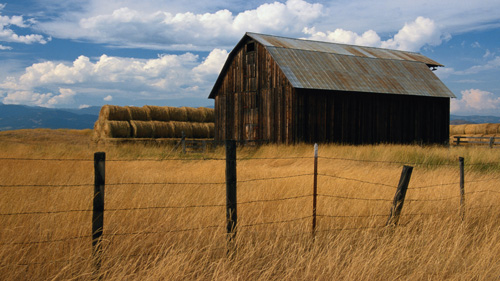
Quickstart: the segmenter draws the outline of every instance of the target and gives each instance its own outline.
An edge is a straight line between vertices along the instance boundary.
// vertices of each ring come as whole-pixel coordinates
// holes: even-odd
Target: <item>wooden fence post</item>
[[[225,147],[226,145],[226,212],[227,232],[229,236],[229,240],[233,240],[236,236],[237,218],[237,185],[236,162],[236,142],[233,140],[226,140]]]
[[[465,195],[464,182],[465,184],[464,175],[464,158],[459,156],[460,172],[460,214],[462,221],[465,219]]]
[[[413,167],[404,165],[403,168],[400,179],[397,189],[390,212],[390,215],[386,224],[387,226],[391,225],[396,226],[398,223],[399,219],[403,206],[410,179],[412,173]]]
[[[317,216],[317,184],[318,164],[318,145],[317,142],[314,146],[314,164],[313,185],[313,204],[312,225],[312,232],[313,240],[314,240],[316,232],[316,226],[317,220],[316,222]]]
[[[100,270],[102,258],[102,239],[104,220],[104,202],[105,180],[105,152],[98,152],[94,154],[94,169],[95,173],[94,190],[93,204],[92,227],[92,251],[94,260],[94,264],[96,273]]]
[[[181,143],[182,145],[182,153],[185,154],[186,154],[186,142],[185,138],[186,138],[184,131],[182,131]]]
[[[490,148],[493,148],[494,144],[495,137],[494,139],[494,137],[490,137],[489,144]]]

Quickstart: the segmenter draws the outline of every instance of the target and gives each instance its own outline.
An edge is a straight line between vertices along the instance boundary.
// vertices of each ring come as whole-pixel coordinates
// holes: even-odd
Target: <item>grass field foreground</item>
[[[257,148],[238,148],[238,231],[233,250],[228,253],[225,230],[225,164],[223,147],[205,155],[182,155],[172,150],[173,146],[157,146],[136,144],[116,145],[99,145],[89,142],[91,130],[20,130],[0,133],[0,265],[0,279],[5,280],[87,280],[101,276],[105,280],[427,280],[491,280],[500,277],[500,266],[497,261],[500,256],[500,203],[500,150],[478,147],[457,147],[386,145],[363,146],[319,145],[317,231],[315,241],[311,235],[313,175],[313,146],[307,143],[290,146],[267,145]],[[93,183],[93,154],[98,151],[106,151],[106,184],[102,267],[97,274],[92,259],[91,230]],[[399,226],[391,229],[385,226],[403,164],[415,166]],[[466,216],[464,222],[460,218],[459,177],[458,156],[464,157],[466,162]]]

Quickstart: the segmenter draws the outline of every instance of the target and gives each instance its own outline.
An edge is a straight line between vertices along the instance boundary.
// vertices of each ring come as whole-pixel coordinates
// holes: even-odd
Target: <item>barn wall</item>
[[[223,75],[223,80],[215,95],[215,140],[231,139],[238,140],[263,140],[278,143],[293,143],[293,125],[296,119],[292,113],[297,104],[294,95],[295,91],[277,64],[263,46],[252,40],[248,40],[239,45],[239,49],[235,49],[231,63]],[[253,42],[254,46],[253,51],[248,51],[247,44]]]
[[[294,138],[299,141],[310,142],[329,142],[359,144],[386,143],[429,143],[445,144],[449,139],[449,98],[445,98],[399,95],[364,93],[348,93],[312,90],[299,90],[298,95],[298,125]]]

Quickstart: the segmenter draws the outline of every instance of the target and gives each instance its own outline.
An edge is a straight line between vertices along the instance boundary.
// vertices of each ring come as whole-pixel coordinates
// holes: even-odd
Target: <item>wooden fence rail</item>
[[[454,139],[453,144],[457,146],[462,145],[470,144],[473,145],[487,145],[491,148],[496,148],[500,147],[500,137],[490,137],[486,136],[482,137],[466,136],[453,136]]]

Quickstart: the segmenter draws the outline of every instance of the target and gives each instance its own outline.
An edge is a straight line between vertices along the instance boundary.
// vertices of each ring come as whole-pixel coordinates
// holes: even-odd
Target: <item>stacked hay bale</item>
[[[110,105],[106,105],[101,108],[99,117],[94,127],[94,135],[92,139],[97,140],[109,138],[178,138],[182,137],[183,131],[187,138],[214,138],[214,126],[215,114],[213,109],[205,108],[197,108],[183,107],[179,108],[173,107],[148,106],[138,107],[133,107],[129,106],[123,107]]]
[[[450,143],[453,143],[454,139],[454,136],[459,136],[482,137],[500,137],[500,124],[492,123],[485,123],[483,124],[470,124],[454,125],[450,125]]]

